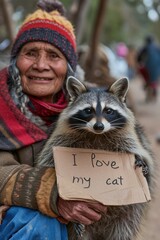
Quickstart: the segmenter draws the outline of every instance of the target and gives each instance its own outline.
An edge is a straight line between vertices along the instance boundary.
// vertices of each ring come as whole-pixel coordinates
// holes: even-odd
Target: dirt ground
[[[149,140],[151,144],[151,147],[155,156],[155,160],[157,163],[157,169],[156,182],[157,182],[155,190],[155,196],[149,204],[150,204],[150,208],[148,213],[148,217],[146,223],[143,224],[143,230],[141,236],[138,237],[138,240],[159,240],[160,238],[160,223],[159,219],[160,215],[160,173],[160,163],[159,159],[160,153],[160,144],[156,143],[155,138],[158,133],[160,134],[160,86],[159,89],[158,99],[156,103],[146,103],[145,100],[145,92],[144,92],[142,84],[142,80],[138,78],[134,79],[136,80],[131,81],[130,86],[130,88],[134,104],[136,111],[136,115],[140,123],[143,127],[147,136],[148,136]]]

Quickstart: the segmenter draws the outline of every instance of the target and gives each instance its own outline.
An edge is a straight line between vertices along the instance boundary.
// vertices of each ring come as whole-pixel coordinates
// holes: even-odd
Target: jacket
[[[57,217],[58,212],[56,207],[57,193],[55,169],[50,167],[35,166],[35,160],[37,155],[42,147],[42,145],[47,138],[47,134],[39,128],[23,115],[13,102],[8,91],[7,78],[8,80],[8,73],[6,69],[0,71],[0,111],[0,205],[13,205],[25,207],[38,210],[43,213],[52,217]]]

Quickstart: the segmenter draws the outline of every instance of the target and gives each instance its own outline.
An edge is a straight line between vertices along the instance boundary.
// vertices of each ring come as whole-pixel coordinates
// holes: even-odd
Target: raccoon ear
[[[108,91],[112,93],[118,97],[122,102],[125,102],[126,95],[128,91],[129,87],[129,82],[128,78],[122,78],[116,81],[109,87]]]
[[[71,99],[71,101],[78,97],[78,96],[84,92],[88,91],[87,90],[84,84],[79,80],[72,76],[68,77],[66,84],[66,88]]]

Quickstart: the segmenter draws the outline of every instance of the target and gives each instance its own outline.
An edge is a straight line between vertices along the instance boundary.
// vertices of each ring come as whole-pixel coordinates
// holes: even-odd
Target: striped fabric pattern
[[[75,71],[77,63],[76,45],[76,41],[73,27],[71,23],[65,17],[60,15],[61,14],[57,11],[53,11],[49,13],[46,12],[40,9],[29,15],[25,20],[18,32],[12,48],[11,54],[12,58],[14,58],[20,50],[22,46],[29,42],[34,41],[43,41],[51,44],[58,48],[64,55],[70,64],[73,70],[74,71]]]
[[[47,134],[26,118],[15,105],[8,91],[7,81],[8,77],[8,73],[6,68],[0,71],[0,149],[3,150],[14,150],[34,143],[43,140],[47,138]]]

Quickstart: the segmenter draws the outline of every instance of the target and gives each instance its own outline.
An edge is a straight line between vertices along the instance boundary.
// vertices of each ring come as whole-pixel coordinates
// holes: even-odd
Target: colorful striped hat
[[[36,10],[33,14],[28,15],[18,32],[14,43],[12,48],[11,55],[13,59],[20,50],[22,46],[29,42],[36,41],[43,41],[52,44],[56,47],[63,53],[73,70],[75,71],[77,63],[76,47],[76,43],[74,31],[73,27],[70,21],[66,17],[62,16],[62,11],[59,10],[59,4],[57,8],[57,2],[55,2],[44,1],[43,3],[38,5],[41,9]],[[44,2],[45,2],[45,9],[44,9]]]

